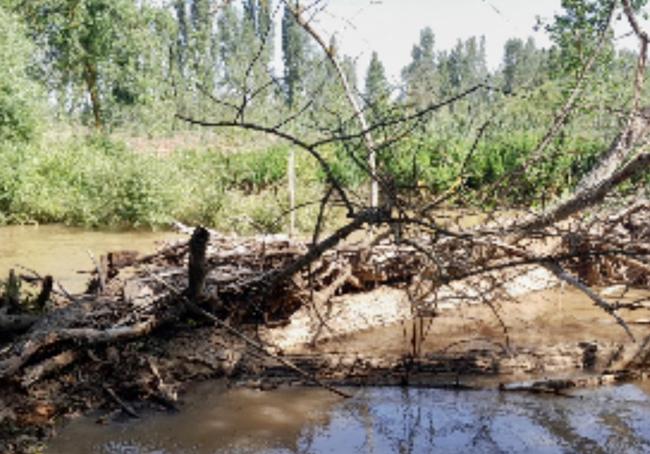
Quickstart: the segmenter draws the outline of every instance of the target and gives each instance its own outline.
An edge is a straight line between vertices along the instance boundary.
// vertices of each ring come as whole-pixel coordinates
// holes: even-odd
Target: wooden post
[[[189,242],[189,252],[188,287],[186,291],[187,298],[193,303],[197,303],[201,296],[203,289],[207,273],[206,256],[206,251],[209,238],[209,231],[203,227],[199,226],[194,231]]]
[[[375,148],[371,148],[369,156],[369,166],[371,173],[371,198],[370,202],[372,208],[378,208],[379,204],[379,186],[377,173],[376,156]]]
[[[288,161],[288,181],[289,203],[290,215],[289,236],[291,237],[295,235],[296,221],[296,215],[295,211],[296,203],[296,180],[295,157],[295,151],[292,147],[289,152]]]
[[[37,298],[36,297],[35,305],[39,310],[43,310],[47,302],[49,301],[53,287],[53,279],[51,275],[47,275],[43,278],[42,283],[41,290]]]

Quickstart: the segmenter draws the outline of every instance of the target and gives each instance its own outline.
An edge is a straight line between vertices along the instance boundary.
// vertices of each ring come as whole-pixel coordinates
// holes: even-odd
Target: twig
[[[101,386],[107,394],[130,416],[137,419],[139,416],[137,412],[133,408],[117,395],[113,389],[105,384]]]

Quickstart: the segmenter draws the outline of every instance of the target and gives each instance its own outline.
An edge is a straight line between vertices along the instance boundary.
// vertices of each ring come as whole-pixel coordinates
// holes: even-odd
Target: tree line
[[[431,197],[460,185],[473,203],[539,203],[570,188],[597,163],[599,151],[611,141],[633,99],[628,80],[634,77],[638,52],[617,48],[617,38],[609,26],[614,0],[563,0],[561,12],[539,25],[551,36],[552,46],[541,49],[533,39],[511,38],[505,43],[501,65],[496,69],[487,68],[485,36],[460,40],[450,49],[438,49],[434,29],[422,29],[399,82],[389,81],[379,53],[374,52],[360,79],[355,59],[343,54],[335,37],[327,37],[320,47],[294,17],[287,5],[301,9],[308,18],[310,3],[294,1],[135,0],[0,0],[0,60],[0,125],[0,157],[7,165],[4,172],[49,155],[32,150],[31,161],[6,143],[35,141],[41,131],[57,129],[59,124],[82,125],[101,132],[125,131],[153,136],[195,128],[177,118],[212,119],[228,118],[230,122],[262,125],[309,139],[352,136],[348,141],[324,139],[330,146],[322,149],[336,180],[353,189],[369,182],[367,149],[360,143],[356,124],[337,71],[342,70],[354,97],[368,119],[377,143],[378,168],[388,186],[413,189]],[[238,187],[245,192],[266,190],[287,176],[284,160],[273,158],[271,170]],[[235,164],[253,176],[269,166],[264,153],[254,153]],[[298,174],[303,187],[326,181],[321,169],[307,166]],[[119,148],[95,139],[88,145],[103,163]],[[224,175],[223,185],[206,192],[222,194],[232,189],[223,161],[214,159],[214,174]],[[140,199],[146,208],[156,200],[155,214],[163,211],[157,182]],[[0,209],[11,212],[20,200],[16,190],[5,187]],[[533,160],[536,166],[513,180],[504,177]],[[36,218],[52,220],[68,219],[48,210],[47,216],[37,214]],[[557,124],[557,133],[546,140],[548,124]],[[630,2],[637,12],[645,8],[646,0]],[[125,191],[139,193],[128,180]],[[557,116],[570,103],[570,114]],[[75,183],[87,177],[69,177]]]
[[[2,50],[5,68],[14,78],[22,72],[23,80],[15,81],[3,74],[4,83],[18,89],[23,85],[38,83],[60,118],[80,120],[97,128],[119,127],[133,122],[156,123],[161,113],[182,109],[192,112],[209,112],[239,103],[243,86],[250,92],[257,90],[252,111],[263,116],[294,108],[312,99],[319,116],[333,122],[342,108],[331,66],[280,2],[253,0],[217,2],[209,0],[176,0],[167,4],[150,0],[36,0],[32,1],[2,0],[2,30],[13,30],[13,41],[6,40]],[[379,54],[373,53],[363,81],[357,84],[355,60],[347,56],[342,59],[357,94],[377,119],[386,114],[395,102],[417,109],[451,96],[475,84],[487,82],[507,94],[553,81],[565,81],[588,56],[604,8],[596,2],[571,1],[565,2],[565,14],[546,27],[556,43],[550,50],[540,49],[532,39],[512,38],[505,43],[501,67],[489,72],[486,61],[485,37],[473,37],[459,42],[451,49],[436,50],[434,30],[427,27],[421,31],[419,41],[412,47],[410,63],[402,70],[401,85],[396,88],[389,83]],[[602,58],[609,79],[624,78],[635,60],[631,52],[615,52],[612,42]],[[494,103],[498,97],[485,95],[472,101],[473,106]],[[274,61],[275,43],[281,44],[282,67]],[[331,38],[331,52],[339,52],[336,40]]]

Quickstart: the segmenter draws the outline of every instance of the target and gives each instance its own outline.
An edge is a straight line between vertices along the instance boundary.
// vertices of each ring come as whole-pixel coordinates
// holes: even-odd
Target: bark
[[[190,240],[189,245],[190,252],[189,259],[189,270],[188,268],[189,281],[186,293],[189,300],[195,303],[200,300],[203,290],[207,273],[206,256],[206,250],[210,235],[208,231],[202,227],[197,227],[194,231]]]
[[[560,203],[553,208],[540,215],[535,215],[521,223],[513,225],[509,230],[518,230],[521,232],[526,232],[532,230],[540,230],[561,221],[582,210],[602,201],[605,197],[613,188],[635,176],[646,171],[650,166],[650,152],[644,151],[639,154],[607,179],[599,182],[597,186],[584,189],[577,192],[567,200]]]
[[[51,275],[47,275],[43,278],[41,286],[41,290],[35,302],[35,306],[40,310],[44,310],[45,304],[49,301],[52,291],[53,287],[53,279]]]
[[[103,128],[103,124],[101,110],[101,102],[97,83],[98,77],[96,64],[92,62],[86,61],[84,64],[84,77],[88,93],[90,97],[94,120],[94,125],[97,130],[101,130]]]
[[[594,188],[601,182],[607,179],[621,166],[634,150],[636,145],[643,141],[650,130],[650,124],[648,120],[650,117],[650,109],[646,108],[640,114],[632,113],[628,119],[629,125],[618,135],[605,153],[600,157],[598,165],[581,180],[577,187],[576,193]]]

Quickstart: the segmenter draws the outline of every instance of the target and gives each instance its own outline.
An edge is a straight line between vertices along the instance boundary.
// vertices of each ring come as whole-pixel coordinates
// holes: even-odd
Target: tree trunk
[[[101,104],[98,87],[97,86],[97,69],[96,64],[88,61],[84,62],[84,77],[91,102],[96,130],[101,130],[103,127],[101,112]]]
[[[292,147],[289,152],[288,163],[288,179],[289,201],[290,217],[289,236],[292,237],[295,235],[296,221],[296,176],[295,151]]]

